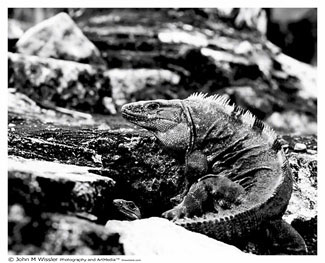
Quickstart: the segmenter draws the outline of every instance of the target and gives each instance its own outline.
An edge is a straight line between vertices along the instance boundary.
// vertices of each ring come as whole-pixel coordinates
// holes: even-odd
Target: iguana
[[[115,209],[118,213],[114,219],[131,220],[141,219],[141,214],[140,210],[135,204],[133,201],[129,201],[122,199],[114,199],[112,202],[112,204]]]
[[[272,253],[297,254],[306,254],[306,244],[298,232],[282,219],[292,193],[292,177],[288,162],[274,131],[247,111],[230,103],[226,97],[217,95],[210,96],[200,93],[196,93],[185,99],[142,101],[127,104],[122,107],[122,116],[129,121],[152,132],[166,148],[185,154],[186,177],[188,182],[185,192],[181,197],[182,201],[176,206],[162,215],[179,225],[196,232],[202,233],[214,238],[231,244],[254,233],[266,233],[272,242]]]

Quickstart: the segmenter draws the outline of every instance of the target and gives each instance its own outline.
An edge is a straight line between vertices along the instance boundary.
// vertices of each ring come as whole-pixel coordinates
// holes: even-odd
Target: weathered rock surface
[[[111,96],[111,91],[109,81],[103,74],[103,69],[89,65],[75,62],[41,57],[24,55],[16,53],[8,53],[9,73],[9,87],[13,87],[33,100],[46,106],[56,106],[69,108],[91,112],[106,112],[102,101],[105,96]]]
[[[292,197],[291,197],[289,205],[285,215],[285,219],[290,223],[294,220],[298,220],[307,221],[317,216],[317,155],[301,154],[293,153],[288,156],[290,165],[295,179],[294,190]]]
[[[244,256],[245,254],[235,247],[210,238],[204,235],[192,232],[174,224],[166,219],[151,217],[153,218],[131,221],[122,221],[112,220],[107,222],[105,226],[110,234],[118,234],[120,237],[120,241],[123,245],[125,254],[128,255],[155,256],[182,256],[183,258],[213,255],[223,256],[236,255]]]
[[[294,188],[292,196],[289,203],[288,208],[283,218],[288,222],[302,235],[306,242],[308,249],[308,253],[315,255],[317,254],[317,225],[318,205],[318,201],[317,156],[317,140],[316,136],[283,136],[283,138],[287,143],[287,155],[294,179]],[[305,145],[305,150],[297,149],[297,144]]]
[[[84,129],[48,124],[33,123],[29,127],[29,121],[15,119],[13,115],[10,119],[11,126],[9,129],[8,154],[25,158],[33,158],[46,161],[57,161],[61,163],[88,166],[88,171],[111,178],[116,182],[114,193],[114,198],[121,198],[134,201],[140,208],[143,216],[160,215],[170,203],[169,199],[179,193],[184,184],[182,160],[176,159],[168,153],[164,151],[153,136],[145,132],[136,132],[129,129],[108,131],[102,130],[95,126]],[[119,125],[123,123],[123,119],[119,119]],[[112,117],[107,121],[112,123]]]
[[[19,24],[20,23],[16,20],[12,19],[8,19],[8,39],[16,39],[20,38],[23,34],[24,32]]]
[[[307,114],[300,113],[293,110],[289,110],[280,113],[276,112],[272,113],[265,121],[272,127],[278,131],[286,132],[290,132],[298,134],[317,134],[317,123],[314,117]]]
[[[75,61],[90,64],[103,64],[103,61],[98,50],[93,43],[89,41],[78,27],[73,21],[68,14],[62,12],[36,25],[25,32],[20,38],[16,45],[19,53],[29,55],[33,55],[41,57]]]
[[[20,203],[33,210],[57,212],[61,212],[65,213],[70,212],[76,213],[85,212],[96,216],[97,217],[107,218],[109,213],[110,204],[115,183],[112,179],[89,172],[90,168],[86,167],[49,162],[25,159],[18,157],[9,157],[8,166],[8,185],[10,190],[8,200],[10,204]]]
[[[16,204],[9,207],[8,226],[9,237],[8,244],[9,254],[28,255],[124,255],[123,247],[119,240],[119,234],[112,234],[103,226],[89,222],[85,220],[70,216],[56,214],[35,212],[31,213],[27,213],[22,206]]]
[[[49,105],[45,108],[40,106],[26,95],[20,92],[13,88],[8,88],[8,111],[11,118],[21,118],[28,119],[35,124],[35,123],[54,123],[58,125],[80,126],[81,125],[94,125],[95,123],[94,118],[89,114],[77,111],[59,107],[50,107]],[[12,122],[10,128],[14,132],[16,124]]]
[[[115,69],[106,71],[105,74],[109,77],[112,89],[112,98],[114,101],[116,106],[119,108],[124,104],[133,100],[134,96],[135,97],[146,99],[152,97],[159,97],[159,93],[164,92],[161,87],[168,87],[172,86],[176,87],[179,83],[180,79],[179,75],[168,70],[159,69],[146,69]]]

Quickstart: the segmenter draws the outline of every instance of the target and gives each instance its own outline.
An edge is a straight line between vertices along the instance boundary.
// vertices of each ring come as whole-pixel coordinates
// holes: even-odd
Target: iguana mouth
[[[137,122],[141,121],[146,122],[156,120],[162,120],[169,121],[173,122],[170,119],[161,117],[162,116],[152,115],[147,115],[145,116],[140,113],[137,114],[137,113],[125,110],[123,110],[122,113],[122,117],[123,117],[128,120],[132,122],[136,121]]]
[[[122,116],[126,119],[130,121],[144,121],[148,119],[148,118],[140,114],[136,114],[133,112],[128,112],[125,110],[123,111],[122,112]]]

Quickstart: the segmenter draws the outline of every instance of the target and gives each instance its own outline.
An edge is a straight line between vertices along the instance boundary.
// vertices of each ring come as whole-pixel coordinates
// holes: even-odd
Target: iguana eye
[[[147,105],[146,108],[146,109],[151,110],[155,110],[159,108],[159,104],[157,103],[151,103]]]

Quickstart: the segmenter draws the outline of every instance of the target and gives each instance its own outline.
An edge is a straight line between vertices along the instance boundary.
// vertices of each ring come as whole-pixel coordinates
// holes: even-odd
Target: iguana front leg
[[[186,195],[181,203],[172,209],[167,211],[162,214],[163,217],[174,220],[181,218],[186,217],[200,216],[207,212],[212,211],[216,212],[220,209],[228,209],[234,204],[239,203],[241,195],[245,192],[244,188],[240,184],[236,183],[225,177],[211,174],[206,176],[198,181],[197,183],[193,184]]]
[[[189,190],[190,186],[199,178],[207,174],[208,169],[207,156],[199,150],[196,150],[186,155],[185,160],[185,186],[183,192],[175,197],[174,197],[170,200],[174,203],[180,203]]]

